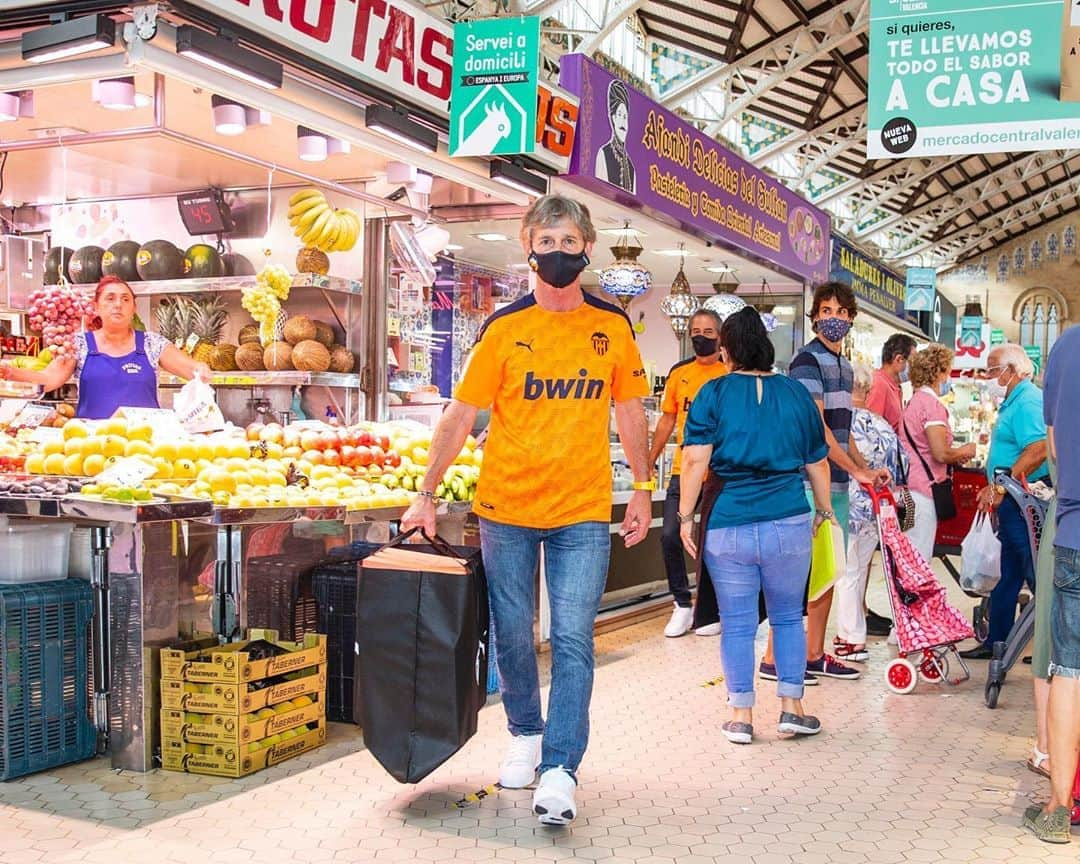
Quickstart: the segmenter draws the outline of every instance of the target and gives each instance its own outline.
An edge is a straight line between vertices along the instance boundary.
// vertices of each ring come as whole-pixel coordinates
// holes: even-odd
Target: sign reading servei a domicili
[[[452,86],[454,35],[453,26],[407,0],[191,0],[192,4],[206,9],[363,82],[368,83],[440,118],[447,118]],[[539,87],[536,121],[536,147],[532,157],[559,172],[565,171],[572,151],[579,100],[562,90],[543,83]]]

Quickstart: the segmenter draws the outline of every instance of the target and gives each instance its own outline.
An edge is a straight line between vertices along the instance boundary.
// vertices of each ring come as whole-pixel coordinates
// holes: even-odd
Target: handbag
[[[957,514],[952,485],[952,473],[951,468],[947,468],[947,475],[944,480],[935,482],[931,471],[925,459],[918,449],[905,422],[903,423],[905,433],[915,454],[920,460],[929,481],[936,514],[939,521],[946,521],[954,518]]]
[[[488,661],[487,650],[489,624],[487,590],[481,554],[477,547],[452,547],[441,538],[423,535],[429,543],[398,548],[417,528],[400,534],[362,562],[357,593],[356,655],[359,670],[360,718],[365,745],[385,769],[400,783],[417,783],[458,751],[477,731],[477,715],[487,698]]]
[[[905,532],[909,531],[914,527],[915,519],[916,505],[908,485],[908,473],[904,468],[904,462],[901,443],[897,437],[897,467],[899,475],[896,479],[896,488],[894,496],[896,503],[897,515],[901,530]]]

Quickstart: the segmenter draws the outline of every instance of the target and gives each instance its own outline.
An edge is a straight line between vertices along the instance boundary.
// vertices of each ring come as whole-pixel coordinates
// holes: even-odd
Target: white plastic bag
[[[214,390],[210,385],[196,378],[186,383],[177,394],[174,400],[174,411],[184,429],[190,433],[214,432],[223,429],[225,425],[224,417],[216,403]]]
[[[984,596],[988,596],[1000,580],[1000,564],[1001,544],[993,529],[989,515],[984,512],[978,512],[974,520],[972,526],[961,545],[961,570],[960,585],[964,590]]]

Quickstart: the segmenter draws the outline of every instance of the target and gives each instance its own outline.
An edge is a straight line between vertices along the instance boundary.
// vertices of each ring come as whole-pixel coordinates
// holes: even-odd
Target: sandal
[[[1049,754],[1041,752],[1036,745],[1032,746],[1033,753],[1032,757],[1027,760],[1026,765],[1030,771],[1046,778],[1050,778],[1050,772],[1048,768],[1042,766],[1049,760]]]

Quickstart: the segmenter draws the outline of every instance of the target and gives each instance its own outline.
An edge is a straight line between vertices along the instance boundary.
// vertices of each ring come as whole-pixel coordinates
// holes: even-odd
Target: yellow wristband
[[[632,487],[634,491],[655,491],[657,487],[654,478],[646,481],[635,481]]]

